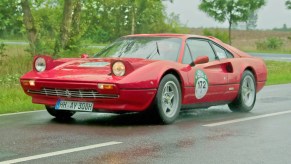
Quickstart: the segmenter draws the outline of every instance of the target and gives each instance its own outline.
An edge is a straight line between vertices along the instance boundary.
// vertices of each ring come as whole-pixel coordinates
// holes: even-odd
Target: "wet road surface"
[[[281,61],[291,62],[291,54],[279,54],[271,53],[273,54],[269,53],[254,53],[250,52],[249,54],[253,56],[263,58],[265,60]]]
[[[226,164],[241,163],[290,163],[291,159],[291,89],[291,84],[286,85],[278,85],[265,87],[257,96],[257,102],[252,112],[248,113],[233,113],[225,106],[218,106],[207,109],[200,109],[188,111],[183,111],[177,121],[171,125],[154,125],[140,114],[127,114],[123,115],[78,113],[69,122],[59,122],[44,111],[13,115],[0,115],[0,163],[18,162],[27,163],[101,163],[127,164],[134,163],[191,163],[222,163]]]

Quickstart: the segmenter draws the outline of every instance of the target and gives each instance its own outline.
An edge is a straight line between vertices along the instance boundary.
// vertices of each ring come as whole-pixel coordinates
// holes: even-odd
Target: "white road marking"
[[[108,146],[119,144],[123,143],[121,142],[112,141],[110,142],[103,143],[92,145],[76,148],[75,148],[64,150],[48,153],[36,155],[27,157],[21,158],[5,161],[0,162],[0,164],[9,164],[21,162],[24,162],[37,159],[49,157],[54,156],[66,154],[75,152],[87,150],[92,149]]]
[[[290,111],[285,111],[281,112],[273,113],[262,115],[250,117],[245,118],[237,119],[226,121],[214,123],[204,125],[202,126],[209,127],[213,127],[223,125],[235,123],[247,121],[252,120],[259,119],[267,117],[275,116],[280,115],[291,113],[291,109]]]
[[[16,115],[23,114],[32,113],[44,111],[45,110],[37,110],[35,111],[21,112],[14,113],[0,114],[0,118],[2,116],[4,116]]]

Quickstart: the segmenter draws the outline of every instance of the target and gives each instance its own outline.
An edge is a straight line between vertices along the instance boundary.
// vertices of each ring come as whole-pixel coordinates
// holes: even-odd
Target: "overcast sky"
[[[214,19],[208,16],[203,12],[198,9],[198,6],[201,0],[174,0],[174,3],[164,2],[166,6],[166,11],[169,13],[173,12],[180,15],[180,20],[183,24],[187,24],[188,27],[226,27],[229,25],[226,23],[219,23],[214,21]],[[258,13],[258,17],[257,26],[258,29],[272,29],[275,27],[282,27],[285,23],[290,29],[291,25],[291,10],[286,9],[285,4],[285,0],[266,0],[266,5],[261,8]]]

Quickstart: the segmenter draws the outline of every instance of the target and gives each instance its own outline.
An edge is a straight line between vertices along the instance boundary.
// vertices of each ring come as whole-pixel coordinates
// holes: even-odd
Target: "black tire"
[[[255,104],[256,100],[256,81],[252,72],[247,70],[243,72],[242,78],[240,83],[240,87],[237,98],[232,102],[229,104],[228,105],[231,111],[236,112],[248,112],[252,110]]]
[[[46,107],[48,113],[53,116],[57,118],[58,119],[68,119],[72,117],[76,112],[72,111],[62,110],[55,110],[55,107],[53,106],[47,106],[46,104],[45,108]]]
[[[163,78],[160,83],[158,89],[154,102],[154,107],[153,109],[159,121],[163,124],[170,124],[174,122],[178,116],[180,111],[181,105],[181,89],[180,84],[176,77],[172,74],[168,74],[163,77]]]

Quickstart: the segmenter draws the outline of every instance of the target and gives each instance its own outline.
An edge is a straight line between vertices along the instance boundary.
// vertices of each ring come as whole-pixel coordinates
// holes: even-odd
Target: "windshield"
[[[136,58],[140,58],[158,60],[166,60],[177,61],[178,56],[180,51],[182,40],[181,38],[163,37],[122,37],[111,44],[104,49],[100,52],[93,56],[96,57],[117,57]]]

